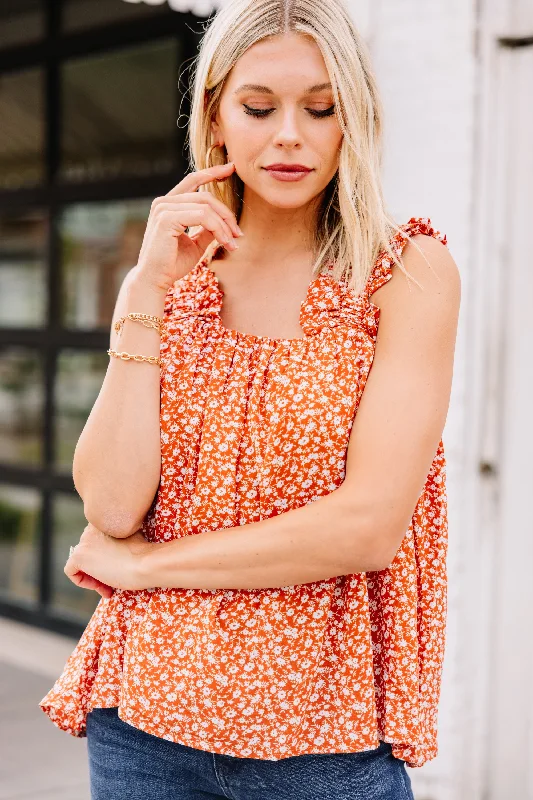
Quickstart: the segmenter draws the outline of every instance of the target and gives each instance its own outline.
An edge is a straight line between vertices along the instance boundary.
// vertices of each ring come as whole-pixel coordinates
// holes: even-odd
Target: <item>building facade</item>
[[[116,296],[125,273],[135,264],[152,198],[175,186],[184,173],[187,102],[185,65],[196,54],[202,23],[194,14],[176,13],[167,6],[132,5],[119,0],[69,0],[49,2],[2,0],[0,7],[0,606],[4,614],[77,635],[99,599],[95,593],[81,592],[62,574],[70,543],[85,527],[82,503],[73,486],[71,466],[75,444],[101,386],[108,363],[109,330]]]

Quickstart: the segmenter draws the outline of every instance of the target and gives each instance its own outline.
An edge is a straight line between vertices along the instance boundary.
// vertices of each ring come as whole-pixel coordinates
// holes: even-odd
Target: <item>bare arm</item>
[[[422,234],[414,237],[435,270],[431,271],[417,249],[406,244],[403,257],[406,268],[423,286],[423,290],[411,283],[395,268],[392,279],[372,296],[381,313],[375,357],[350,435],[345,480],[338,489],[308,505],[259,522],[156,544],[140,545],[140,555],[128,561],[136,565],[129,577],[131,588],[168,587],[197,588],[262,588],[298,584],[350,573],[383,569],[391,563],[406,533],[440,441],[448,411],[460,298],[460,280],[457,266],[445,246],[433,238]],[[87,555],[89,566],[97,571],[112,560],[112,544],[105,559],[96,551],[106,543],[96,542],[93,560]],[[113,581],[113,570],[119,575],[122,556],[103,574]]]
[[[73,464],[73,476],[76,489],[84,501],[84,513],[89,522],[110,535],[118,537],[127,536],[138,528],[151,504],[158,487],[160,476],[160,370],[158,366],[145,362],[123,361],[111,356],[101,389],[76,446]],[[126,320],[120,334],[114,330],[114,321],[132,311],[163,317],[165,291],[156,289],[140,277],[136,266],[127,275],[120,289],[113,316],[110,343],[111,349],[146,355],[159,356],[160,336],[156,330],[147,328],[137,322]]]
[[[73,476],[76,489],[84,501],[84,512],[89,524],[118,539],[128,537],[139,528],[153,500],[159,484],[161,463],[160,438],[160,368],[147,362],[111,358],[102,387],[77,444],[73,464]],[[234,164],[230,163],[188,174],[169,193],[153,201],[137,266],[128,273],[121,287],[114,312],[110,343],[113,350],[149,356],[160,356],[160,334],[133,320],[126,320],[119,335],[113,330],[114,321],[130,312],[138,312],[163,317],[166,294],[170,288],[196,264],[214,237],[232,247],[233,239],[240,235],[234,214],[220,201],[207,192],[198,193],[199,186],[227,178],[234,171]],[[190,226],[199,229],[192,237],[184,232]]]

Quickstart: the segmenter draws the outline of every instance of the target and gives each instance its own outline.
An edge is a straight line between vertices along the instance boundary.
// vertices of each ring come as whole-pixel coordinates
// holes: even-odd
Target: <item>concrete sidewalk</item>
[[[76,641],[56,634],[45,632],[27,625],[0,618],[0,800],[90,800],[86,744],[86,739],[78,739],[58,729],[40,709],[38,703],[51,687],[62,670],[67,658],[74,648]]]

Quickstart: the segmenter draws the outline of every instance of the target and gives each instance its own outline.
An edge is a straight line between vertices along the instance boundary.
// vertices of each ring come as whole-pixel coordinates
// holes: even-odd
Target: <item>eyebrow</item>
[[[271,95],[275,94],[273,90],[266,86],[258,84],[243,84],[234,91],[234,94],[244,91],[253,91]],[[305,92],[305,94],[311,94],[332,88],[331,82],[316,84],[308,88]]]

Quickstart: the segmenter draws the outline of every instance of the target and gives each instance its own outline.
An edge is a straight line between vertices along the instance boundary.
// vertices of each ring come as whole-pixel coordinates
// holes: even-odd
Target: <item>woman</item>
[[[194,170],[152,207],[139,260],[120,290],[112,326],[109,370],[76,449],[73,474],[89,522],[64,569],[73,581],[103,596],[61,676],[39,705],[60,729],[88,738],[92,798],[232,798],[236,800],[413,798],[406,766],[419,767],[437,754],[436,725],[445,632],[447,518],[443,432],[449,401],[460,294],[459,272],[445,245],[447,240],[423,217],[398,226],[385,211],[379,177],[382,113],[365,46],[340,0],[317,4],[301,0],[232,0],[218,13],[204,36],[195,74],[190,136]]]

